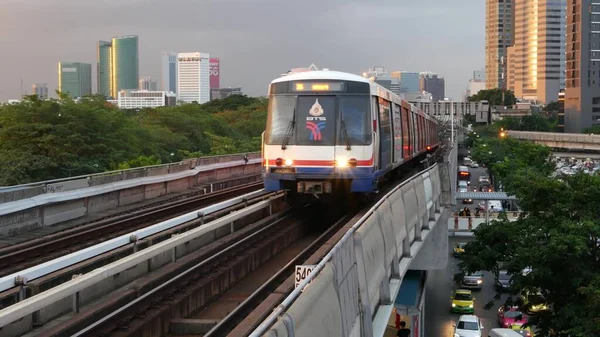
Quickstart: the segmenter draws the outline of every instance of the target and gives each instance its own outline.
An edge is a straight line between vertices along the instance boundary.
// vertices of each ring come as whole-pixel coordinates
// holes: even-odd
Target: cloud
[[[140,40],[140,75],[160,76],[160,52],[165,50],[206,52],[221,58],[221,84],[233,86],[242,86],[247,93],[254,95],[265,94],[268,83],[287,69],[315,63],[321,67],[358,73],[373,65],[383,65],[390,69],[435,71],[446,77],[447,95],[459,99],[473,69],[484,67],[484,3],[479,0],[318,0],[289,1],[285,0],[107,0],[100,2],[73,0],[0,0],[0,45],[9,46],[10,52],[3,54],[3,61],[0,65],[0,100],[18,97],[20,78],[24,79],[26,89],[34,82],[45,82],[56,88],[56,62],[69,60],[87,62],[96,64],[95,44],[98,39],[107,40],[114,36],[137,34]]]

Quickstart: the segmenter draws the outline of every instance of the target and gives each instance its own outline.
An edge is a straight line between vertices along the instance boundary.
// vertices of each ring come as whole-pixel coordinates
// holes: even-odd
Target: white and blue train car
[[[372,193],[377,191],[380,181],[396,169],[413,161],[440,145],[437,134],[438,122],[397,95],[364,77],[347,73],[324,70],[304,72],[285,76],[272,81],[269,87],[269,99],[267,125],[263,134],[262,147],[264,187],[268,191],[286,190],[300,194],[329,194],[341,189],[347,192]]]

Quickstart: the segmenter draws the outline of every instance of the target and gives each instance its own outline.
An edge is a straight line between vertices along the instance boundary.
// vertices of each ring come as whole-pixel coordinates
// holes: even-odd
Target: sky
[[[242,87],[245,93],[252,96],[264,96],[270,82],[291,68],[304,67],[314,63],[319,67],[359,74],[374,66],[384,66],[387,70],[430,71],[440,74],[446,81],[446,96],[460,101],[474,69],[483,69],[485,65],[485,1],[477,0],[167,0],[0,0],[0,41],[2,60],[0,64],[0,101],[20,97],[22,78],[24,91],[30,94],[33,83],[47,83],[52,94],[58,85],[57,64],[61,61],[92,63],[93,92],[96,90],[96,42],[116,36],[139,35],[140,76],[151,76],[160,82],[161,51],[203,52],[220,58],[221,87]]]

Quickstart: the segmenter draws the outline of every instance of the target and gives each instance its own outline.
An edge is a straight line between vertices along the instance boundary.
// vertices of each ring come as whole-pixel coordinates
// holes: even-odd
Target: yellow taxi
[[[538,292],[537,293],[525,291],[520,294],[522,303],[527,309],[528,313],[534,314],[539,312],[548,310],[548,307],[542,294]]]
[[[532,327],[522,327],[522,324],[512,324],[511,327],[512,330],[516,331],[520,334],[525,337],[533,337],[535,336],[531,328]]]
[[[451,308],[452,312],[461,313],[474,313],[474,303],[475,299],[472,294],[471,290],[458,289],[451,298],[452,302],[451,303]]]
[[[456,258],[457,257],[463,253],[464,253],[464,248],[466,244],[467,243],[457,243],[454,248],[453,254]]]

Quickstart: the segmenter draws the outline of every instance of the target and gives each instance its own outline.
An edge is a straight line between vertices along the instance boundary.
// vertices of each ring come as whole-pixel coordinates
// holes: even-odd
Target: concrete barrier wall
[[[451,210],[443,207],[440,199],[443,189],[439,186],[442,180],[447,180],[450,176],[440,176],[442,169],[437,165],[425,173],[411,179],[389,193],[376,205],[353,227],[344,236],[321,262],[309,277],[310,283],[301,291],[296,289],[265,324],[273,323],[270,328],[254,332],[273,337],[296,336],[382,336],[402,279],[412,259],[429,240],[429,235],[433,229],[443,232],[447,241],[446,223]],[[434,246],[428,249],[438,249]],[[434,253],[431,258],[437,258]],[[446,249],[442,254],[447,255]]]
[[[12,192],[13,196],[0,194],[0,200],[12,200],[0,204],[0,237],[13,236],[46,226],[52,225],[126,205],[156,198],[167,194],[183,192],[199,185],[210,184],[218,180],[227,180],[252,174],[259,174],[261,170],[260,159],[253,159],[246,164],[243,160],[207,165],[201,165],[191,169],[192,162],[175,165],[144,168],[118,173],[113,173],[68,181],[47,184],[44,188],[46,193],[34,195],[27,189]],[[30,197],[13,201],[17,194]],[[213,190],[209,185],[207,192]],[[42,190],[37,186],[37,192]]]

